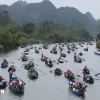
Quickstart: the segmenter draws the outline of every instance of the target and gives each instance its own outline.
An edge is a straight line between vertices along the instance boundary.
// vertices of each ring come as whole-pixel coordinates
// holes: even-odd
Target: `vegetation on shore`
[[[0,52],[7,51],[8,51],[21,45],[26,45],[40,42],[43,43],[50,43],[63,42],[67,40],[68,41],[76,41],[83,40],[85,38],[87,40],[93,39],[92,38],[92,37],[87,30],[82,27],[67,27],[63,25],[54,23],[53,21],[46,21],[39,23],[32,23],[32,22],[21,24],[23,25],[17,25],[12,22],[7,11],[0,11]]]
[[[96,48],[100,49],[100,33],[98,33],[97,36]]]

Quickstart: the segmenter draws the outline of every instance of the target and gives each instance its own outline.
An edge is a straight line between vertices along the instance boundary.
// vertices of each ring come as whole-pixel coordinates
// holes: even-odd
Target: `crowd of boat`
[[[77,54],[76,50],[80,48],[77,47],[78,44],[81,47],[83,47],[84,43],[86,46],[89,45],[93,45],[93,42],[86,43],[84,42],[80,42],[78,43],[70,43],[55,44],[51,50],[49,48],[50,45],[46,44],[43,44],[43,45],[39,47],[33,46],[21,46],[22,49],[25,49],[22,55],[19,60],[23,61],[21,62],[26,62],[22,67],[27,70],[27,76],[31,79],[38,79],[38,74],[37,69],[45,74],[47,74],[41,70],[36,67],[38,66],[35,62],[34,63],[32,58],[31,60],[28,56],[29,52],[34,49],[34,53],[39,54],[41,49],[50,50],[50,53],[56,55],[59,53],[58,50],[60,51],[60,55],[58,59],[54,60],[53,60],[47,56],[45,56],[42,52],[41,54],[40,61],[42,61],[46,66],[50,68],[54,66],[54,62],[56,64],[62,64],[68,62],[68,61],[63,58],[66,58],[66,53],[71,54],[69,53],[74,52],[73,61],[77,63],[81,63],[86,60],[82,57],[83,55],[83,53],[81,52]],[[55,68],[55,70],[51,70],[50,73],[53,73],[53,71],[55,75],[59,76],[63,74],[65,78],[67,78],[69,81],[69,89],[76,95],[84,95],[86,91],[87,87],[88,88],[87,84],[85,84],[79,80],[78,79],[77,77],[82,77],[83,79],[84,82],[91,84],[93,84],[95,79],[91,76],[91,74],[90,69],[86,66],[84,66],[84,68],[80,70],[82,70],[82,76],[81,75],[77,75],[72,72],[72,71],[68,69],[67,71],[63,71],[59,68]],[[1,65],[1,68],[6,69],[8,72],[9,77],[9,81],[8,82],[2,77],[4,76],[0,76],[0,89],[3,89],[7,87],[8,86],[11,91],[15,93],[24,93],[25,84],[27,84],[24,81],[15,74],[17,67],[14,66],[13,61],[12,64],[10,67],[8,66],[9,62],[8,63],[7,59],[4,59],[4,60]],[[83,50],[87,52],[88,52],[88,47],[84,48]],[[66,52],[67,53],[63,52],[65,49],[64,47],[66,47]],[[94,76],[98,76],[100,73],[98,73]]]

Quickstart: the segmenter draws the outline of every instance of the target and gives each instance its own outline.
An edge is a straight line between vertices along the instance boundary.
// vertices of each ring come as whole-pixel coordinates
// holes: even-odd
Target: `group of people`
[[[24,84],[20,81],[19,80],[13,81],[11,79],[10,85],[11,87],[20,88],[24,88]]]
[[[20,88],[24,88],[24,84],[20,81],[19,80],[13,81],[12,77],[14,74],[13,70],[10,70],[9,73],[9,84],[11,87]]]
[[[25,55],[24,54],[22,58],[27,59],[27,56]]]
[[[70,81],[70,87],[74,90],[72,91],[76,91],[85,92],[87,87],[87,86],[82,83],[74,81],[75,82]]]
[[[61,69],[57,68],[56,67],[55,72],[56,74],[61,75],[62,73]]]
[[[46,64],[52,64],[52,60],[49,58],[43,55],[43,54],[42,52],[41,58],[45,63]]]
[[[68,69],[66,73],[65,71],[65,77],[66,75],[69,79],[73,79],[74,78],[74,74],[69,70]]]
[[[31,60],[27,65],[26,63],[24,67],[27,69],[31,69],[34,68],[34,64]]]

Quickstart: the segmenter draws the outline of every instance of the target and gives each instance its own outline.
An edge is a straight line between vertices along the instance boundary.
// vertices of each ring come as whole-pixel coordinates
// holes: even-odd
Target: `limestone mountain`
[[[96,21],[93,17],[91,13],[87,12],[89,13],[84,14],[79,11],[75,8],[71,7],[62,7],[57,9],[49,0],[43,0],[43,2],[39,3],[32,3],[28,4],[28,3],[24,1],[20,1],[16,2],[10,6],[2,5],[0,5],[0,9],[4,9],[8,11],[10,16],[12,20],[13,21],[18,24],[21,24],[27,22],[39,22],[47,20],[51,20],[59,24],[63,24],[67,26],[76,27],[80,26],[84,27],[90,32],[93,34],[94,33],[96,33],[96,26],[97,22]]]

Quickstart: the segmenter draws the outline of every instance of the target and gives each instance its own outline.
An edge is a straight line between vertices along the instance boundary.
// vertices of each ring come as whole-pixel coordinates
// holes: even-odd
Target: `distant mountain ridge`
[[[47,20],[51,20],[57,23],[66,25],[67,26],[77,27],[80,26],[85,27],[88,31],[94,35],[96,32],[97,21],[95,20],[90,12],[88,12],[85,14],[83,14],[76,9],[77,8],[69,7],[61,7],[57,9],[49,0],[43,0],[43,2],[39,3],[32,3],[28,4],[26,1],[20,1],[16,2],[10,6],[4,5],[0,5],[0,9],[6,10],[8,11],[10,16],[12,20],[13,21],[18,24],[21,24],[27,22],[39,22]]]

